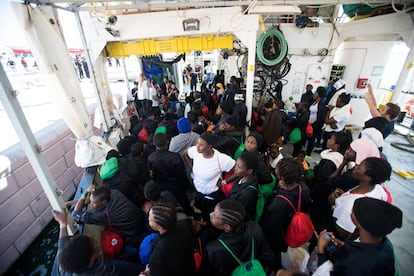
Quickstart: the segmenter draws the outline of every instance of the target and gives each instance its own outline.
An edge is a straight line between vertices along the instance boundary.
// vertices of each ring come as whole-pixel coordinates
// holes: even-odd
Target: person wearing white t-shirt
[[[326,144],[330,137],[335,133],[342,132],[344,129],[346,124],[349,120],[351,116],[350,109],[350,94],[343,93],[339,95],[339,96],[336,102],[336,107],[328,106],[329,110],[325,116],[324,127],[323,125],[324,131],[322,148],[326,150]]]
[[[214,209],[215,205],[225,198],[220,188],[221,185],[225,184],[225,180],[221,180],[222,173],[232,171],[235,165],[235,161],[230,157],[214,149],[213,146],[217,139],[214,135],[209,132],[204,132],[200,137],[196,145],[189,148],[183,153],[183,158],[192,171],[192,176],[195,189],[195,206],[202,211],[203,218],[208,219],[209,215]]]
[[[273,172],[274,172],[279,161],[283,159],[283,156],[281,152],[279,151],[283,148],[276,143],[273,143],[269,146],[268,151],[265,152],[265,162],[268,168]]]
[[[357,198],[366,197],[379,199],[391,203],[392,199],[388,190],[381,184],[390,178],[392,170],[391,166],[386,160],[375,157],[368,157],[361,162],[360,164],[356,166],[353,172],[354,177],[359,181],[359,185],[353,189],[345,193],[341,189],[337,188],[327,199],[331,202],[335,197],[335,208],[332,216],[336,219],[336,229],[339,236],[340,234],[340,239],[352,239],[356,227],[351,219],[351,215],[354,202]]]
[[[206,79],[205,77],[205,83],[207,83],[207,84],[212,81],[212,66],[210,62],[205,66]]]
[[[326,98],[327,105],[335,106],[337,99],[339,95],[346,92],[345,88],[346,86],[346,84],[344,80],[342,79],[340,79],[336,81],[332,87],[332,91],[327,96],[327,100]]]
[[[146,111],[146,101],[148,93],[148,86],[146,78],[144,74],[141,74],[140,77],[137,93],[138,109],[139,107],[138,111],[140,115],[141,116],[145,115]]]

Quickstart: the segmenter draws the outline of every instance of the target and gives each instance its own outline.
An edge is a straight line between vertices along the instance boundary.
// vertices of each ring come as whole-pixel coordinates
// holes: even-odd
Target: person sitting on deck
[[[118,190],[123,194],[137,206],[143,205],[143,198],[142,187],[140,190],[139,179],[138,180],[139,173],[139,169],[133,161],[124,156],[120,156],[119,152],[115,150],[110,150],[107,154],[106,161],[102,166],[100,170],[100,175],[103,181],[103,184],[111,189]],[[122,139],[118,144],[118,145],[123,141]],[[111,167],[113,169],[106,169]],[[115,172],[114,174],[108,172]]]
[[[244,101],[245,100],[243,94],[235,94],[234,100],[235,102],[233,113],[234,114],[238,116],[238,121],[239,123],[238,128],[242,130],[244,130],[246,126],[246,119],[248,111],[247,107]]]
[[[65,208],[63,212],[53,211],[54,219],[59,223],[60,227],[58,246],[58,250],[53,269],[52,275],[64,275],[62,276],[77,275],[91,276],[98,275],[109,275],[113,276],[120,275],[137,275],[141,268],[135,263],[122,260],[112,260],[109,262],[105,260],[98,243],[95,239],[86,235],[80,234],[71,237],[68,233],[67,226],[67,212]]]
[[[145,147],[144,143],[140,142],[137,142],[131,145],[131,158],[135,167],[136,170],[138,171],[136,175],[137,179],[134,179],[136,183],[139,187],[142,191],[144,186],[146,182],[150,180],[150,177],[149,172],[147,166],[147,157],[149,156],[145,156]]]
[[[145,213],[139,209],[119,191],[111,189],[105,185],[101,185],[95,188],[92,184],[83,194],[77,203],[72,214],[74,221],[78,223],[95,224],[95,225],[108,226],[108,219],[106,213],[109,213],[109,219],[111,223],[113,231],[124,237],[126,243],[136,246],[135,239],[146,231],[145,217]],[[90,209],[83,208],[90,202]]]
[[[222,125],[224,124],[226,117],[232,114],[233,112],[233,107],[230,103],[226,102],[221,102],[218,106],[216,110],[215,118],[213,118],[213,120],[215,124],[213,128],[213,131],[219,130]]]
[[[159,204],[167,204],[167,205],[172,207],[176,207],[176,201],[174,196],[171,192],[167,191],[162,191],[161,193],[161,188],[159,183],[157,181],[151,180],[145,184],[144,191],[144,195],[147,201],[145,203],[142,207],[142,210],[147,214],[148,214],[150,210],[154,205]]]
[[[335,172],[330,175],[327,183],[328,187],[331,192],[338,188],[344,192],[345,192],[359,185],[359,181],[353,176],[353,171],[354,167],[349,167],[344,173],[343,171],[349,163],[355,162],[355,165],[359,165],[362,161],[369,157],[381,157],[380,153],[377,147],[371,140],[365,138],[361,138],[353,141],[345,152],[343,160],[341,164],[337,168]]]

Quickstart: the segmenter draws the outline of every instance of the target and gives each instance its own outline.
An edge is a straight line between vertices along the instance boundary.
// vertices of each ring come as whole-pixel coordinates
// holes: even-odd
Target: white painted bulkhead
[[[346,65],[344,78],[347,84],[347,92],[364,93],[356,90],[356,83],[358,78],[369,78],[377,93],[377,99],[382,99],[383,95],[378,88],[380,76],[372,76],[374,66],[385,67],[394,41],[401,37],[411,49],[414,41],[413,22],[408,14],[391,14],[383,16],[370,18],[346,24],[336,24],[335,31],[333,24],[322,24],[316,28],[299,29],[293,24],[280,24],[280,30],[284,33],[289,46],[288,54],[292,65],[291,71],[285,78],[287,82],[283,89],[283,99],[294,96],[294,101],[298,101],[306,84],[315,80],[315,72],[321,71],[317,75],[323,82],[328,80],[332,63],[337,63]],[[104,24],[88,13],[79,12],[84,26],[88,45],[91,51],[92,58],[96,60],[100,54],[107,41],[136,41],[141,39],[160,38],[167,38],[179,36],[194,36],[210,34],[215,34],[219,35],[232,33],[251,49],[255,48],[255,42],[260,34],[257,15],[242,15],[239,8],[218,8],[214,9],[204,9],[123,15],[118,16],[118,21],[116,28],[120,30],[121,38],[115,38],[109,35],[104,29]],[[351,124],[361,125],[368,117],[368,110],[363,99],[351,99],[354,112],[351,118]],[[14,250],[12,258],[16,258],[30,243],[31,236],[21,236],[15,238],[21,242],[8,241],[8,245],[26,242],[17,250],[13,247],[7,247],[3,249]],[[189,18],[200,18],[200,31],[183,32],[182,20]],[[248,71],[247,90],[247,103],[251,103],[253,80],[254,71]],[[323,48],[329,48],[329,53],[321,62],[321,57],[317,55],[318,51]],[[252,51],[249,56],[248,66],[254,64]],[[2,225],[4,230],[11,226]],[[6,265],[11,263],[9,258],[7,263],[1,262]],[[49,220],[51,215],[43,215]],[[407,74],[412,79],[414,74]],[[227,62],[235,62],[234,58]],[[229,69],[235,66],[228,65]],[[404,82],[411,80],[400,80]]]
[[[355,96],[363,96],[364,91],[356,88],[358,78],[368,78],[376,91],[377,102],[381,103],[389,91],[379,87],[381,76],[373,76],[374,68],[385,67],[394,42],[402,39],[407,45],[411,45],[414,37],[413,24],[408,14],[400,14],[396,13],[342,24],[321,24],[317,27],[300,29],[292,23],[283,23],[278,26],[285,36],[288,43],[291,69],[288,75],[284,78],[287,82],[283,89],[283,96],[285,100],[293,95],[293,102],[298,102],[306,84],[311,83],[315,88],[320,85],[327,85],[332,64],[341,64],[345,65],[344,79],[347,84],[347,92]],[[120,37],[112,37],[104,29],[101,22],[91,15],[81,12],[88,44],[96,56],[104,45],[104,40],[113,41],[138,41],[142,39],[165,39],[182,36],[217,35],[233,34],[243,42],[244,46],[255,51],[252,39],[257,40],[260,35],[257,15],[243,15],[238,7],[203,9],[122,15],[118,16],[118,22],[116,26],[120,33]],[[363,98],[352,98],[353,112],[350,124],[361,126],[368,117],[369,113]],[[198,18],[200,22],[200,31],[183,31],[182,21],[189,18]],[[237,68],[236,58],[231,58],[221,63],[228,73],[231,68]],[[250,96],[253,90],[252,78],[247,77],[246,81],[247,104],[251,103]],[[325,58],[318,55],[318,51],[324,48],[329,49],[328,54]],[[253,62],[251,58],[248,63],[248,69]],[[238,76],[236,71],[230,74]],[[227,73],[226,80],[231,76]]]

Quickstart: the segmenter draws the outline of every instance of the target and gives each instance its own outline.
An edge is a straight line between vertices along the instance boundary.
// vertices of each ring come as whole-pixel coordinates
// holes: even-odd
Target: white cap
[[[336,90],[337,90],[344,86],[345,85],[346,85],[345,81],[342,79],[340,79],[336,81],[334,85],[333,85]]]
[[[384,141],[382,133],[378,130],[375,128],[371,127],[369,128],[363,129],[361,133],[361,138],[366,138],[370,140],[379,148],[384,146]]]
[[[234,101],[244,101],[244,99],[243,94],[235,94]]]

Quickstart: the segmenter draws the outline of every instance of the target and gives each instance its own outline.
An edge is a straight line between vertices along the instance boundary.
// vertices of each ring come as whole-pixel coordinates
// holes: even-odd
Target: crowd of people
[[[120,140],[116,149],[109,152],[100,172],[102,183],[90,185],[71,211],[75,222],[93,224],[109,227],[124,239],[123,250],[113,259],[102,256],[96,239],[80,234],[68,238],[66,212],[54,212],[54,216],[60,227],[58,266],[61,274],[105,275],[229,275],[243,263],[248,261],[247,271],[261,263],[262,275],[330,275],[394,275],[396,262],[391,244],[387,237],[394,229],[402,227],[402,212],[392,204],[392,196],[383,183],[390,178],[392,170],[382,151],[383,142],[399,112],[398,106],[388,103],[382,111],[376,110],[376,103],[369,85],[366,100],[373,118],[367,121],[359,138],[355,140],[344,128],[351,114],[350,97],[345,91],[345,83],[340,79],[327,91],[319,86],[313,94],[311,85],[307,86],[295,113],[286,113],[280,100],[269,101],[254,111],[251,119],[246,117],[247,111],[240,85],[234,76],[226,87],[223,82],[214,82],[213,92],[206,86],[186,97],[185,105],[179,102],[179,93],[174,83],[165,78],[161,85],[142,76],[132,91],[139,113],[131,118],[130,135]],[[297,210],[309,215],[316,233],[299,247],[289,247],[286,233]],[[306,160],[316,146],[321,146],[320,161],[313,169]],[[285,143],[291,143],[294,148],[291,156],[279,152]],[[298,140],[290,137],[296,127],[300,134]],[[306,129],[312,126],[312,134]],[[245,136],[247,126],[250,134]]]
[[[89,80],[90,76],[90,73],[87,61],[86,62],[86,58],[80,55],[76,55],[75,60],[74,58],[75,71],[77,72],[79,79],[88,78]]]

